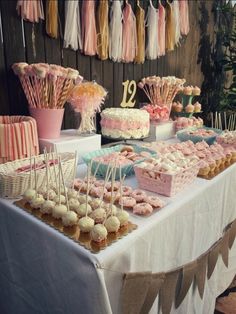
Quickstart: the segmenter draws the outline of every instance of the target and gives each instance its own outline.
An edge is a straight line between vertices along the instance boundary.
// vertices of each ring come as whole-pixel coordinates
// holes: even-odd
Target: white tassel
[[[120,62],[122,58],[122,15],[121,2],[119,1],[113,1],[110,13],[109,35],[109,56],[113,61],[117,61]]]
[[[180,45],[181,34],[180,29],[180,20],[179,5],[178,0],[174,0],[173,3],[173,9],[175,25],[175,43],[177,46]]]
[[[82,47],[81,33],[80,14],[79,4],[79,0],[66,0],[65,5],[65,21],[64,42],[64,48],[66,48],[70,47],[74,50],[77,50]]]
[[[154,7],[151,0],[150,1],[150,5],[149,5],[146,19],[147,33],[147,38],[146,55],[147,59],[148,59],[152,60],[157,59],[158,53],[158,44],[157,40],[158,36],[158,16],[157,11]]]

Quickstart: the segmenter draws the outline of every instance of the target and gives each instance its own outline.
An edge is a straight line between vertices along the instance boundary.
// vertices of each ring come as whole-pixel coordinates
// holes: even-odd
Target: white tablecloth
[[[235,164],[210,181],[198,179],[183,191],[173,198],[166,198],[168,205],[148,218],[131,216],[131,220],[138,225],[138,229],[98,254],[93,254],[35,218],[15,206],[9,200],[0,200],[0,314],[16,314],[46,313],[50,314],[81,313],[89,314],[120,313],[120,295],[123,273],[145,271],[160,272],[170,270],[193,260],[210,248],[221,236],[225,226],[236,218],[236,204],[235,200],[236,182],[236,166]],[[225,267],[220,256],[215,270],[210,280],[206,284],[203,300],[201,300],[196,287],[192,287],[181,305],[177,310],[172,307],[172,313],[213,313],[216,297],[228,287],[236,272],[236,243],[230,251],[229,268]],[[151,313],[158,313],[157,299],[152,308]],[[134,177],[126,180],[135,187]],[[86,170],[80,167],[79,172],[81,176]]]

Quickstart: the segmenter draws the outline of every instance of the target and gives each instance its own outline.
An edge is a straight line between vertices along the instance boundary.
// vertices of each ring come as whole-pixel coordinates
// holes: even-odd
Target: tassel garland
[[[136,12],[136,21],[137,39],[137,50],[135,60],[136,63],[144,63],[145,59],[145,12],[143,8],[138,4]]]
[[[189,24],[189,18],[188,5],[188,1],[186,0],[179,0],[179,4],[180,18],[180,28],[181,34],[186,35],[188,34],[190,29]]]
[[[42,2],[41,0],[30,0],[32,1],[26,0],[18,0],[17,3],[16,9],[21,18],[27,21],[33,22],[39,22],[40,19],[44,20],[44,14]]]
[[[173,3],[173,12],[174,16],[175,32],[175,45],[179,46],[181,37],[180,26],[180,19],[179,4],[177,0],[174,0]]]
[[[97,35],[96,31],[95,10],[95,1],[93,0],[83,0],[82,7],[82,13],[83,11],[82,18],[82,50],[85,55],[93,56],[96,55],[97,51]]]
[[[105,60],[108,59],[108,47],[109,35],[108,16],[108,0],[100,0],[100,1],[98,9],[98,23],[97,44],[98,56],[101,60]]]
[[[167,0],[166,9],[166,47],[167,51],[172,51],[174,50],[175,42],[175,33],[174,16],[172,6]]]
[[[147,40],[146,55],[147,59],[153,60],[157,58],[158,54],[158,40],[157,42],[158,34],[158,18],[157,11],[154,7],[151,0],[149,0],[149,4],[146,21],[147,31]]]
[[[46,3],[46,32],[50,37],[54,38],[58,38],[58,0],[48,0]]]
[[[122,58],[122,22],[123,18],[121,6],[121,2],[119,1],[113,1],[110,13],[109,36],[109,57],[114,61],[120,62]]]
[[[130,62],[134,61],[136,55],[137,47],[137,42],[136,23],[136,19],[131,6],[127,0],[125,8],[123,10],[123,38],[122,36],[123,49],[122,58],[123,62]]]
[[[164,56],[165,54],[165,28],[166,28],[165,24],[166,24],[165,18],[166,16],[164,7],[159,2],[158,17],[158,37],[157,35],[158,41],[158,56]]]
[[[64,42],[64,48],[66,48],[70,47],[74,50],[82,49],[81,31],[80,20],[80,13],[79,0],[75,0],[71,1],[72,0],[66,0],[65,5],[65,21]]]

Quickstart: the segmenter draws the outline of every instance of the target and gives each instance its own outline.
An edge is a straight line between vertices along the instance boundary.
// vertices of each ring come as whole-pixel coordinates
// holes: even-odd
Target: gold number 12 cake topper
[[[123,97],[123,99],[120,105],[122,107],[134,107],[136,101],[134,99],[136,92],[137,86],[135,81],[133,79],[132,81],[127,80],[121,84],[124,86]],[[128,97],[128,95],[126,94],[129,94],[130,96]]]

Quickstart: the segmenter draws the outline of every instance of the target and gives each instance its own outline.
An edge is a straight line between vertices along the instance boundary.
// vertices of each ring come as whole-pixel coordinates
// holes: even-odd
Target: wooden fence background
[[[82,76],[87,80],[95,80],[106,88],[109,92],[109,96],[104,106],[119,106],[122,98],[123,90],[122,82],[128,79],[133,79],[138,81],[143,77],[156,74],[160,76],[173,75],[186,78],[188,84],[196,85],[200,86],[204,78],[202,74],[199,53],[199,48],[201,40],[201,26],[203,22],[209,35],[209,40],[214,42],[214,21],[212,9],[215,0],[195,0],[189,1],[190,24],[191,30],[187,37],[183,38],[181,42],[181,46],[157,60],[151,61],[146,60],[144,65],[116,63],[109,60],[105,61],[101,61],[95,57],[89,57],[69,49],[63,49],[63,39],[52,39],[45,34],[45,22],[35,23],[26,22],[21,20],[16,11],[16,0],[0,0],[1,28],[0,37],[0,114],[27,114],[27,103],[19,82],[11,69],[11,65],[16,62],[22,62],[24,61],[29,63],[42,62],[57,64],[70,67],[77,68]],[[73,127],[73,116],[67,107],[63,127],[68,128]],[[63,32],[64,26],[64,0],[59,0],[59,6],[60,18]],[[144,0],[139,2],[146,10],[148,6],[148,0]],[[136,0],[129,1],[136,7]],[[157,7],[157,0],[153,0],[153,4]]]

